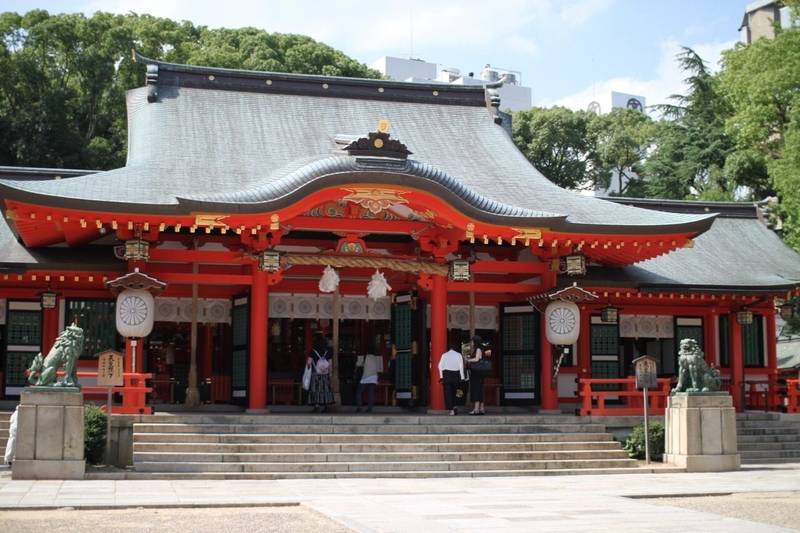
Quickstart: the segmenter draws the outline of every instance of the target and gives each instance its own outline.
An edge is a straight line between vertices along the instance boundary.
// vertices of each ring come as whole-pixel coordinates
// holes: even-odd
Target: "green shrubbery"
[[[91,405],[86,405],[84,413],[85,451],[85,456],[87,461],[92,464],[98,464],[102,462],[105,449],[106,436],[107,416],[105,412],[97,406]]]
[[[662,461],[662,456],[664,452],[665,440],[665,433],[664,426],[660,423],[652,421],[649,425],[649,429],[650,459],[656,461]],[[645,451],[644,426],[641,424],[634,428],[626,440],[623,448],[631,458],[640,459],[645,459]]]

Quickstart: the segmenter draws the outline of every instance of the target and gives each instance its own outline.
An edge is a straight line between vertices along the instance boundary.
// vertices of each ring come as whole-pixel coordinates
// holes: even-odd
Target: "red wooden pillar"
[[[546,333],[546,319],[544,313],[540,313],[540,341],[541,363],[541,406],[542,410],[559,410],[557,388],[553,383],[553,347],[547,339]]]
[[[774,306],[771,306],[765,313],[765,334],[767,345],[767,359],[768,377],[767,408],[771,410],[778,408],[777,383],[778,374],[777,363],[777,350],[776,319]]]
[[[441,410],[445,408],[443,387],[439,383],[439,371],[438,366],[442,355],[447,349],[447,277],[440,275],[432,275],[431,302],[431,331],[430,376],[430,410]]]
[[[267,408],[267,388],[268,384],[267,367],[268,290],[267,273],[262,271],[254,263],[252,275],[252,283],[250,296],[250,364],[249,387],[249,410],[263,410]]]
[[[578,342],[578,348],[577,361],[579,376],[581,378],[591,378],[591,346],[590,342],[591,338],[591,310],[587,307],[580,309],[580,330]]]
[[[202,379],[207,379],[212,378],[213,372],[214,330],[216,325],[208,323],[203,325],[200,344],[200,374]]]
[[[730,355],[731,377],[731,393],[734,405],[737,411],[742,411],[744,407],[743,398],[744,368],[742,337],[742,330],[734,311],[730,316],[729,322],[730,326]]]
[[[59,321],[59,310],[60,306],[64,301],[59,295],[56,300],[56,306],[51,309],[43,309],[42,324],[42,329],[41,350],[42,354],[47,355],[49,351],[52,347],[58,335]]]
[[[711,365],[719,366],[717,360],[716,338],[717,334],[717,316],[716,312],[712,311],[705,314],[703,318],[704,344],[704,353],[706,362]]]

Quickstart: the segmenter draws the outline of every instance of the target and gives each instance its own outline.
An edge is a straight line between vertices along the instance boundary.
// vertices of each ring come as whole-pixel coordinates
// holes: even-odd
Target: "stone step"
[[[791,440],[793,441],[775,442],[745,442],[739,441],[738,446],[739,451],[780,450],[796,450],[800,451],[800,440]]]
[[[740,436],[772,435],[789,435],[800,436],[800,427],[791,427],[779,426],[777,427],[769,427],[747,428],[738,428],[737,433]]]
[[[796,461],[800,462],[800,449],[796,449],[792,450],[741,450],[740,454],[742,458],[753,459],[765,458],[769,459],[788,458],[795,458]]]
[[[490,470],[498,471],[515,470],[535,470],[597,468],[635,468],[638,464],[634,459],[601,459],[579,460],[569,459],[565,460],[456,461],[450,462],[441,461],[419,462],[350,462],[318,463],[268,462],[228,463],[224,462],[177,462],[173,463],[151,462],[139,462],[135,465],[138,472],[264,472],[268,473],[289,472],[348,472],[437,471],[446,470],[461,471]]]
[[[756,412],[745,412],[743,413],[737,413],[736,420],[779,420],[780,415],[776,413]]]
[[[796,420],[776,420],[767,421],[763,420],[741,420],[737,421],[737,428],[751,428],[774,427],[789,427],[800,428],[800,421]]]
[[[135,432],[133,436],[134,443],[146,442],[173,443],[275,444],[379,444],[389,442],[398,444],[405,443],[427,444],[458,443],[537,443],[613,441],[611,434],[591,432],[581,433],[501,434],[493,433],[467,434],[393,434],[389,437],[378,434],[351,435],[347,434],[282,434],[272,433],[268,434],[246,433],[239,434],[217,433],[144,433]]]
[[[797,434],[783,434],[761,435],[745,435],[739,434],[736,439],[740,444],[745,443],[756,443],[779,442],[792,442],[792,443],[800,441]]]
[[[396,452],[378,453],[374,452],[348,453],[341,452],[329,453],[208,453],[133,452],[134,465],[149,462],[175,463],[182,462],[205,463],[365,463],[406,462],[417,463],[421,462],[538,461],[571,460],[575,461],[609,459],[628,459],[627,455],[622,449],[612,450],[532,451],[451,452]]]
[[[797,465],[797,467],[800,467],[800,459],[796,458],[752,458],[741,457],[741,464],[790,464]]]
[[[421,453],[440,452],[517,451],[558,451],[581,450],[620,450],[620,443],[613,441],[604,441],[592,442],[583,442],[508,443],[498,442],[438,443],[394,443],[390,442],[361,444],[357,443],[341,444],[332,443],[304,444],[286,444],[264,443],[255,444],[156,442],[134,442],[133,452],[204,453],[374,453],[399,452],[414,452]]]
[[[629,466],[621,467],[601,468],[498,470],[451,470],[401,471],[343,472],[184,472],[142,472],[132,471],[108,473],[104,472],[87,472],[85,480],[119,480],[123,479],[138,480],[260,480],[338,478],[344,479],[363,478],[446,478],[519,476],[585,475],[673,473],[685,472],[683,468],[658,466],[633,468]]]
[[[239,424],[177,424],[135,423],[133,429],[134,433],[257,433],[262,434],[279,433],[284,434],[288,433],[383,434],[427,434],[456,433],[463,434],[486,433],[553,433],[604,432],[605,426],[598,424],[549,424],[545,425],[513,424],[494,425],[484,424],[453,424],[407,425],[394,424],[380,425],[324,425],[292,424],[253,425]]]
[[[309,425],[313,426],[328,425],[443,425],[465,424],[469,425],[528,424],[546,425],[551,424],[581,424],[584,420],[573,415],[495,415],[475,416],[461,415],[453,417],[444,415],[422,415],[340,414],[303,414],[293,415],[283,414],[251,415],[208,414],[185,414],[153,415],[147,417],[147,423],[170,424],[208,424],[231,425]]]

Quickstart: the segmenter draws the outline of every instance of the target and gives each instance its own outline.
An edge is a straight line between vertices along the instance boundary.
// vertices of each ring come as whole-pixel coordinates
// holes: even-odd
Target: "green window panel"
[[[39,346],[41,342],[41,311],[17,310],[9,310],[7,317],[7,345],[16,345]]]
[[[38,352],[28,351],[9,351],[6,355],[6,377],[5,381],[7,386],[25,386],[27,378],[25,372],[30,366],[32,361]]]
[[[231,379],[232,387],[237,388],[246,388],[248,385],[247,365],[248,349],[235,349],[232,353],[232,377]]]
[[[524,351],[528,352],[538,350],[538,323],[536,315],[532,313],[524,314],[507,314],[503,316],[503,344],[504,352]]]
[[[411,350],[412,344],[412,336],[413,330],[411,305],[407,303],[395,304],[393,311],[393,341],[398,352],[402,352]]]
[[[591,324],[591,355],[619,355],[619,341],[618,326],[615,324]]]
[[[512,390],[527,389],[535,389],[536,367],[536,362],[534,354],[511,354],[505,353],[503,359],[503,383],[506,389]]]
[[[249,339],[248,334],[249,306],[245,304],[245,305],[234,306],[232,310],[232,337],[233,345],[235,346],[248,344]]]
[[[752,324],[741,325],[742,339],[742,346],[744,362],[744,367],[764,367],[764,361],[763,322],[760,315],[754,315]]]
[[[397,353],[395,365],[396,377],[395,389],[399,391],[404,391],[411,390],[412,386],[412,356],[409,352]]]
[[[96,358],[100,352],[110,349],[119,349],[121,341],[116,329],[115,300],[89,299],[66,299],[66,324],[71,324],[77,317],[79,326],[84,330],[84,348],[80,358]]]
[[[720,367],[730,367],[730,332],[729,315],[720,315],[718,325],[719,346],[720,362]]]

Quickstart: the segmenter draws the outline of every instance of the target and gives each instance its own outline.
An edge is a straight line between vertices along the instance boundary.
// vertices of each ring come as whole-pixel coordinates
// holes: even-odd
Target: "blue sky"
[[[524,85],[532,86],[534,104],[582,107],[593,94],[614,90],[646,96],[648,105],[663,102],[668,95],[681,90],[682,76],[673,59],[681,44],[693,47],[712,64],[718,60],[720,51],[734,45],[746,0],[406,0],[399,2],[369,2],[362,0],[279,0],[206,2],[197,0],[91,0],[39,1],[3,0],[0,9],[22,12],[39,7],[54,12],[130,11],[187,20],[214,27],[256,26],[270,31],[308,34],[368,64],[382,55],[409,56],[413,49],[413,56],[445,66],[476,72],[486,63],[522,71]]]

